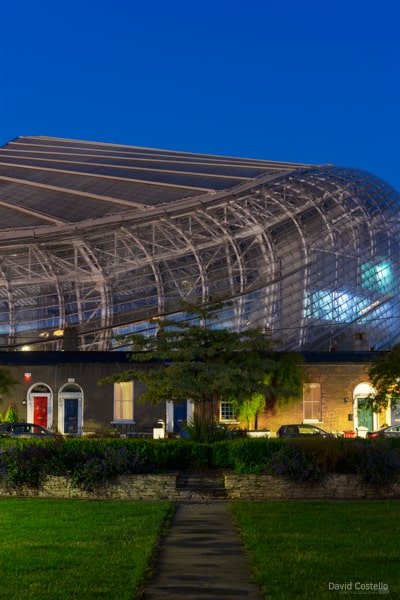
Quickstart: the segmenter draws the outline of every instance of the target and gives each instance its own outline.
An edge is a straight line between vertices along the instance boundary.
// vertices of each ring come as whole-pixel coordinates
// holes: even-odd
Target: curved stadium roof
[[[284,348],[309,350],[352,349],[355,341],[379,348],[388,347],[400,339],[400,316],[398,304],[399,259],[399,194],[376,176],[354,169],[224,157],[42,137],[19,137],[0,149],[0,349],[16,349],[28,344],[37,348],[56,349],[62,344],[56,334],[62,334],[67,325],[77,328],[80,348],[84,350],[105,350],[118,347],[114,335],[131,331],[151,331],[150,319],[155,316],[180,313],[180,301],[205,302],[214,297],[229,296],[234,304],[221,315],[222,324],[238,329],[258,325],[281,340]]]

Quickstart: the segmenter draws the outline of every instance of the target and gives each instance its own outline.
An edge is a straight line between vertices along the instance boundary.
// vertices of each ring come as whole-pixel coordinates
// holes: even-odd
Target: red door
[[[33,415],[33,419],[35,424],[40,425],[47,427],[47,416],[48,418],[47,411],[48,401],[47,397],[39,396],[34,396],[33,400],[34,406]]]

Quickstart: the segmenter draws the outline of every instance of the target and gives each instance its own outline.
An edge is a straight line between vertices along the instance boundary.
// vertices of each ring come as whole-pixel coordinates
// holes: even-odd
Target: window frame
[[[127,382],[115,382],[113,390],[114,394],[113,399],[113,423],[115,424],[134,423],[134,380]]]
[[[233,403],[229,401],[220,401],[219,406],[219,418],[220,422],[227,423],[237,423],[238,421],[233,409]],[[224,416],[224,414],[229,412],[229,416]]]
[[[303,383],[303,421],[305,424],[322,423],[322,401],[321,384],[317,382]]]

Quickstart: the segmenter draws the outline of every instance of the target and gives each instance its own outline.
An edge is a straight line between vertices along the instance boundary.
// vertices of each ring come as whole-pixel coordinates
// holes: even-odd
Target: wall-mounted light
[[[347,396],[343,398],[345,399],[343,400],[345,404],[346,403],[348,402],[348,397]]]
[[[32,374],[29,372],[25,372],[24,375],[24,379],[25,383],[29,383],[31,382]]]

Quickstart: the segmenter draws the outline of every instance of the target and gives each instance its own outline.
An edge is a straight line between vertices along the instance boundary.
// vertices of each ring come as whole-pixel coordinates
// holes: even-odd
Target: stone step
[[[177,489],[198,495],[204,498],[226,498],[226,492],[223,474],[216,472],[182,472],[178,475],[176,485]]]

